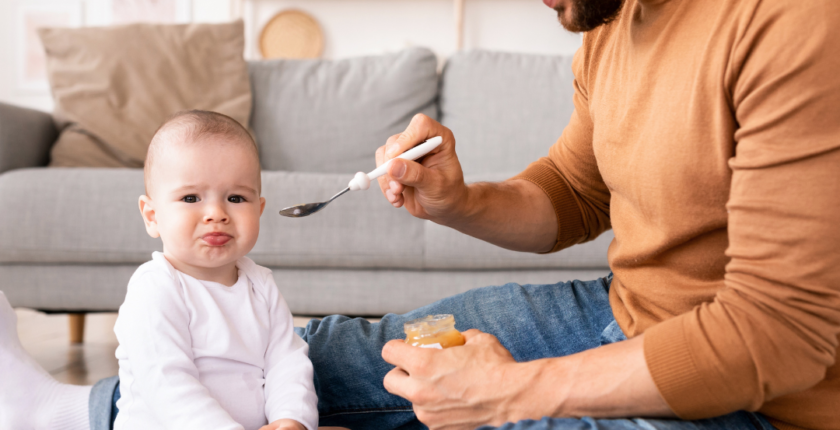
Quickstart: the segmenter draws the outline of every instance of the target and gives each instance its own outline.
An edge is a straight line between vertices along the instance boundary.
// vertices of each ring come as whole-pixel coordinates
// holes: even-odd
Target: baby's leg
[[[1,290],[0,293],[0,373],[2,381],[0,388],[0,429],[33,430],[48,429],[89,430],[88,405],[91,386],[77,386],[59,383],[29,356],[20,343],[17,333],[17,321],[15,313]]]

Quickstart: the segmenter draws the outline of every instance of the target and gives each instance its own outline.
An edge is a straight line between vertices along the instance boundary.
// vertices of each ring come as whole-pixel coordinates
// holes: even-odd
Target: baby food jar
[[[442,314],[438,315],[430,315],[407,322],[403,325],[407,337],[405,342],[413,346],[417,346],[423,348],[431,348],[442,349],[450,347],[463,345],[465,342],[465,338],[459,331],[455,329],[455,320],[453,315],[449,314]]]

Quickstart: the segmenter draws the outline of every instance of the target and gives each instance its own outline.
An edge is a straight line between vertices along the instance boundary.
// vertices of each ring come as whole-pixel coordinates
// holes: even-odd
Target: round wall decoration
[[[322,54],[324,41],[321,29],[316,20],[307,13],[297,10],[284,10],[273,16],[263,28],[259,40],[260,51],[264,59],[283,58],[293,59],[316,58]]]

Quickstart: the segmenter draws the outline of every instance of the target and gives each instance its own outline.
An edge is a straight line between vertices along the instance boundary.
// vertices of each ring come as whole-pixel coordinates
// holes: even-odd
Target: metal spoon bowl
[[[280,215],[288,217],[296,217],[296,218],[308,216],[319,211],[325,207],[331,202],[340,196],[350,191],[349,186],[332,197],[328,201],[317,203],[300,204],[282,209],[279,213]]]

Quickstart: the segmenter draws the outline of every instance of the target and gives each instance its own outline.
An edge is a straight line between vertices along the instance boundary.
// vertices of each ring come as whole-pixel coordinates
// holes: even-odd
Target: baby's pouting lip
[[[204,234],[201,238],[204,242],[211,246],[223,246],[234,237],[226,233],[222,232],[212,232]]]

